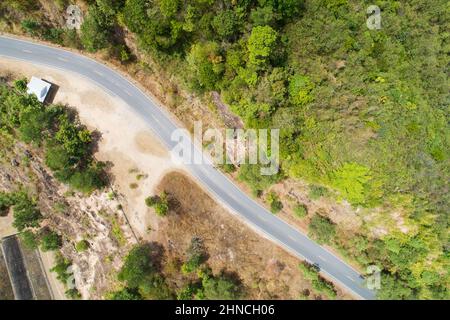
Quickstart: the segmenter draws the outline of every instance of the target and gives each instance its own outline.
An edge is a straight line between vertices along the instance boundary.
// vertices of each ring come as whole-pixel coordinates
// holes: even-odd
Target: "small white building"
[[[27,93],[30,94],[35,94],[37,97],[38,101],[42,102],[42,104],[45,100],[50,90],[51,86],[51,84],[45,81],[40,79],[33,76],[32,76],[30,81],[27,86]]]

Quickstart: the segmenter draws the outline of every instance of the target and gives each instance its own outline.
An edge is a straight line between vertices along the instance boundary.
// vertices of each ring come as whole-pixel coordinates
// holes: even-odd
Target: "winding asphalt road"
[[[214,197],[250,226],[265,236],[288,250],[295,255],[312,263],[319,263],[322,273],[348,289],[355,295],[362,299],[375,299],[375,293],[365,287],[364,282],[357,271],[333,254],[310,239],[306,236],[278,218],[250,198],[210,163],[186,165],[187,169],[209,190]],[[8,37],[0,36],[0,56],[22,60],[35,64],[43,65],[76,73],[98,84],[113,95],[118,97],[124,101],[138,113],[169,150],[173,149],[177,143],[171,139],[172,132],[179,127],[168,113],[160,107],[148,96],[119,73],[102,64],[84,56],[56,48]],[[192,144],[194,153],[201,154],[201,150]],[[126,130],[126,128],[118,128],[118,130]]]

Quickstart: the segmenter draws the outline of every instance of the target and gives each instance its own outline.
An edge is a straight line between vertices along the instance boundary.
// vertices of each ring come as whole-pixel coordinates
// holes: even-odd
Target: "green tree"
[[[94,52],[100,49],[106,48],[109,44],[111,34],[112,22],[112,17],[107,15],[103,12],[96,6],[92,6],[89,10],[87,15],[84,20],[83,24],[81,26],[81,35],[80,37],[82,45],[90,52]]]
[[[252,30],[248,40],[247,47],[249,54],[249,64],[256,67],[260,68],[264,68],[267,63],[270,56],[276,44],[278,33],[273,29],[269,26],[255,26]]]
[[[304,106],[314,100],[311,95],[311,91],[314,89],[314,85],[307,76],[299,75],[295,75],[290,79],[289,88],[289,93],[290,99],[293,104],[297,106]]]
[[[151,248],[147,245],[137,245],[130,251],[125,259],[124,264],[121,269],[118,275],[118,279],[121,281],[126,282],[127,286],[131,288],[138,288],[146,280],[148,275],[152,275],[157,271],[151,257]]]
[[[222,273],[221,275],[215,276],[207,275],[202,278],[202,287],[201,297],[208,300],[235,300],[239,298],[241,294],[241,290],[239,285],[234,281]]]
[[[34,228],[39,226],[41,219],[42,221],[42,216],[39,210],[36,206],[34,202],[25,194],[21,194],[18,198],[13,207],[13,226],[20,232],[27,228]]]
[[[220,38],[226,39],[236,35],[238,26],[238,18],[235,14],[233,10],[227,10],[221,12],[215,16],[212,22],[212,25],[217,34],[221,37]]]
[[[215,89],[220,81],[220,77],[224,69],[223,60],[219,50],[220,48],[218,44],[214,42],[208,42],[204,43],[197,43],[193,45],[187,58],[190,72],[191,70],[192,81],[194,81],[194,87],[199,90],[211,90]]]

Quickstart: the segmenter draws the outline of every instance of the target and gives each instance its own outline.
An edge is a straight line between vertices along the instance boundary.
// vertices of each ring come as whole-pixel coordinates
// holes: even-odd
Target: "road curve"
[[[358,272],[338,257],[268,211],[249,197],[224,175],[215,169],[213,165],[207,163],[186,165],[187,169],[192,173],[215,198],[253,228],[300,258],[312,263],[319,263],[322,273],[347,289],[361,299],[375,299],[375,292],[366,288]],[[31,63],[43,65],[76,73],[96,83],[125,102],[137,112],[146,122],[151,129],[171,151],[177,142],[171,140],[172,132],[179,127],[167,112],[161,108],[148,96],[119,73],[102,64],[84,56],[60,49],[31,42],[8,37],[0,36],[0,56],[27,61]],[[193,147],[194,153],[202,153],[198,148]]]

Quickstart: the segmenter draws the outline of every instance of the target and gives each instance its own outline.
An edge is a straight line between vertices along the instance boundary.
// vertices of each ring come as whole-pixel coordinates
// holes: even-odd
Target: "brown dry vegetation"
[[[191,179],[179,172],[171,172],[164,177],[157,188],[158,192],[167,191],[171,200],[172,209],[168,215],[159,221],[158,232],[152,233],[151,237],[162,244],[166,250],[166,261],[164,271],[168,280],[176,287],[180,285],[182,278],[179,271],[180,261],[186,259],[185,254],[192,237],[196,236],[202,239],[209,256],[207,262],[216,274],[223,271],[237,274],[244,285],[246,298],[255,299],[297,299],[302,291],[311,291],[310,298],[323,298],[313,294],[308,280],[303,279],[298,267],[299,260],[268,240],[262,237],[248,227],[236,217],[231,215],[200,188]],[[338,299],[346,299],[350,297],[338,289]]]

